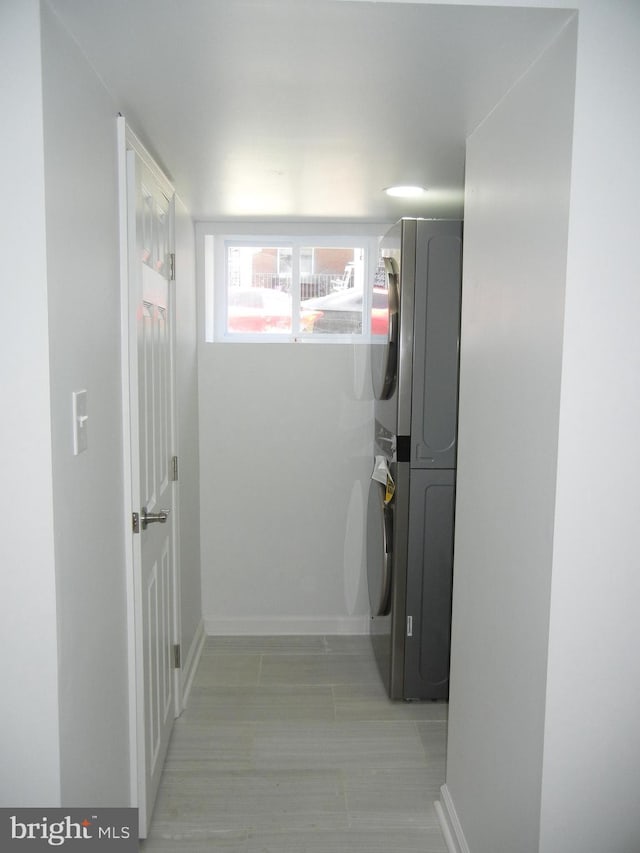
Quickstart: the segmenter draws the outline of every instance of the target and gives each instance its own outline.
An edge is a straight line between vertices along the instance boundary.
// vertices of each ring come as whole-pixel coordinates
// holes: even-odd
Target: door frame
[[[141,572],[141,538],[133,530],[133,512],[140,512],[140,473],[137,395],[137,348],[132,345],[136,335],[137,290],[131,279],[132,256],[128,223],[129,211],[127,168],[127,151],[134,151],[140,158],[169,197],[175,196],[175,190],[123,117],[119,114],[117,121],[119,196],[121,343],[122,428],[123,442],[123,507],[125,527],[125,584],[127,604],[127,634],[129,745],[130,805],[139,809],[144,806],[146,738],[144,708],[140,707],[139,696],[144,684],[141,668],[142,639],[135,579]],[[169,521],[172,526],[172,589],[173,595],[172,642],[179,645],[181,636],[179,566],[179,490],[174,482],[173,509]],[[170,398],[172,442],[174,450],[177,446],[177,427],[175,377],[175,290],[172,285],[169,289],[171,400]],[[182,709],[180,668],[173,668],[174,716],[178,717]],[[172,202],[170,209],[171,249],[175,252],[175,206]],[[150,818],[140,822],[141,838],[146,834],[144,825]]]

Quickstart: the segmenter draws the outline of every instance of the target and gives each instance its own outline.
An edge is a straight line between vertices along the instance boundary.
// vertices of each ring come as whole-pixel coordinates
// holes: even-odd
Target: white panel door
[[[170,260],[172,248],[172,198],[136,152],[127,151],[127,166],[129,209],[129,248],[131,307],[135,312],[135,322],[130,323],[132,442],[132,491],[139,510],[139,531],[136,535],[135,585],[138,800],[141,835],[146,837],[175,715],[175,690],[173,648],[175,635],[174,568],[174,485],[171,474],[173,449]]]

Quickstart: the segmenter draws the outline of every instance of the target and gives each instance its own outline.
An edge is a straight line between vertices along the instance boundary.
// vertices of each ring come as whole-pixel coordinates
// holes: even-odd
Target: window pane
[[[301,249],[301,258],[311,259],[311,272],[307,272],[308,260],[301,267],[300,296],[300,330],[316,334],[362,334],[362,325],[364,270],[364,249],[339,247],[306,247]]]
[[[291,249],[279,247],[261,247],[229,246],[227,254],[227,306],[226,329],[227,333],[290,333],[292,328],[291,271]]]

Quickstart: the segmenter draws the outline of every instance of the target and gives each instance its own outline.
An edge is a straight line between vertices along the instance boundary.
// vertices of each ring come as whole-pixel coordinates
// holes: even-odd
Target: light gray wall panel
[[[4,123],[0,138],[0,176],[6,197],[0,213],[0,238],[3,252],[2,319],[0,378],[2,393],[0,439],[4,452],[0,506],[3,533],[0,537],[0,640],[5,651],[0,733],[0,806],[57,806],[60,799],[57,636],[53,539],[53,498],[51,468],[51,438],[44,176],[39,3],[35,0],[5,0],[0,5],[0,59],[3,83],[0,87],[0,109]]]
[[[559,411],[575,57],[575,30],[572,25],[513,88],[468,140],[467,155],[458,465],[449,736],[447,784],[472,853],[538,851]]]

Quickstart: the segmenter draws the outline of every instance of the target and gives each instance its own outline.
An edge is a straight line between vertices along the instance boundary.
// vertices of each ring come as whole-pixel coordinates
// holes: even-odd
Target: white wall
[[[123,513],[123,486],[120,343],[121,329],[116,104],[50,10],[43,4],[43,70],[51,388],[55,537],[60,675],[60,735],[62,758],[62,801],[69,804],[129,805],[127,630],[124,537],[132,534]],[[187,658],[201,628],[199,548],[195,257],[193,223],[180,201],[176,209],[176,243],[178,278],[176,285],[176,375],[178,454],[181,462],[179,535],[181,640]],[[89,404],[89,447],[86,453],[73,457],[71,439],[71,393],[86,387]]]
[[[0,102],[6,121],[0,140],[0,171],[8,196],[1,215],[5,276],[1,371],[3,395],[2,440],[6,450],[3,464],[0,621],[5,659],[5,688],[2,700],[0,802],[4,806],[130,805],[124,538],[127,533],[123,502],[116,105],[46,4],[35,0],[8,0],[0,5],[0,49],[2,80]],[[194,644],[200,623],[194,245],[192,224],[181,206],[177,219],[181,289],[178,295],[177,362],[183,505],[180,555],[188,566],[181,584],[183,642]],[[71,394],[80,388],[88,390],[89,448],[84,454],[73,456]]]
[[[558,427],[572,124],[573,72],[575,61],[575,26],[570,26],[467,140],[464,266],[451,690],[447,785],[472,853],[536,850],[538,841]]]
[[[556,511],[542,801],[541,853],[626,853],[640,849],[638,794],[640,787],[640,551],[638,545],[640,446],[638,440],[640,417],[640,267],[637,236],[640,225],[640,170],[636,145],[640,134],[637,85],[640,75],[640,3],[616,1],[601,3],[589,1],[580,4],[575,120]]]
[[[368,629],[368,601],[364,568],[364,518],[371,465],[373,408],[365,346],[314,344],[202,344],[200,348],[200,399],[203,608],[207,633],[365,633]]]
[[[1,445],[4,450],[0,504],[0,640],[4,653],[0,735],[0,805],[55,806],[60,802],[60,764],[58,730],[58,678],[55,591],[49,389],[49,345],[45,229],[43,134],[39,13],[38,0],[4,0],[0,6],[0,110],[4,120],[0,141],[0,176],[6,199],[0,210],[0,234],[3,262],[0,386],[2,390]]]
[[[127,805],[129,801],[128,709],[122,460],[118,200],[116,106],[46,4],[42,6],[42,54],[49,322],[56,577],[57,589],[62,803],[78,805]],[[88,450],[74,457],[72,438],[72,391],[84,389],[88,392]]]
[[[640,305],[636,235],[639,221],[640,171],[634,147],[640,125],[635,83],[639,77],[640,8],[636,3],[578,0],[579,18],[559,421],[558,461],[551,563],[547,673],[543,697],[537,694],[534,705],[544,711],[542,736],[529,749],[531,767],[537,750],[541,764],[539,838],[534,840],[532,816],[527,821],[530,832],[513,846],[518,821],[531,810],[529,792],[520,782],[516,768],[502,770],[514,780],[515,795],[484,761],[489,753],[472,744],[487,735],[499,762],[513,745],[514,720],[503,713],[504,694],[495,693],[496,718],[478,727],[468,702],[475,687],[482,696],[486,677],[496,670],[489,656],[472,658],[472,645],[494,648],[495,636],[490,626],[480,626],[468,608],[478,584],[456,565],[453,683],[447,780],[460,823],[458,841],[467,842],[471,853],[501,850],[546,853],[626,853],[640,848],[637,794],[640,784],[640,663],[639,589],[637,533],[640,499],[634,474],[640,469],[638,442],[640,343],[636,328]],[[507,688],[507,707],[514,686],[530,692],[527,658],[518,668],[504,667],[500,686]],[[517,609],[503,640],[516,644],[523,633]],[[501,139],[495,139],[495,158],[486,165],[493,170],[505,162]],[[478,493],[491,486],[492,471],[479,474]],[[522,536],[518,549],[525,558],[532,546],[532,536]],[[494,531],[499,548],[511,538],[506,527]],[[473,527],[458,524],[458,542],[471,535]],[[490,617],[503,626],[507,617],[492,607]],[[513,498],[525,497],[530,483],[524,481]],[[543,612],[539,607],[539,643],[544,640]],[[473,211],[467,208],[467,231],[473,227]],[[510,250],[496,245],[498,261]],[[493,585],[494,571],[479,578]],[[532,732],[524,727],[519,736],[524,742]],[[466,276],[475,274],[469,258]],[[516,743],[516,758],[526,747]],[[480,791],[480,801],[473,800],[472,791]],[[498,731],[508,717],[504,735]],[[549,537],[542,527],[537,536]]]

